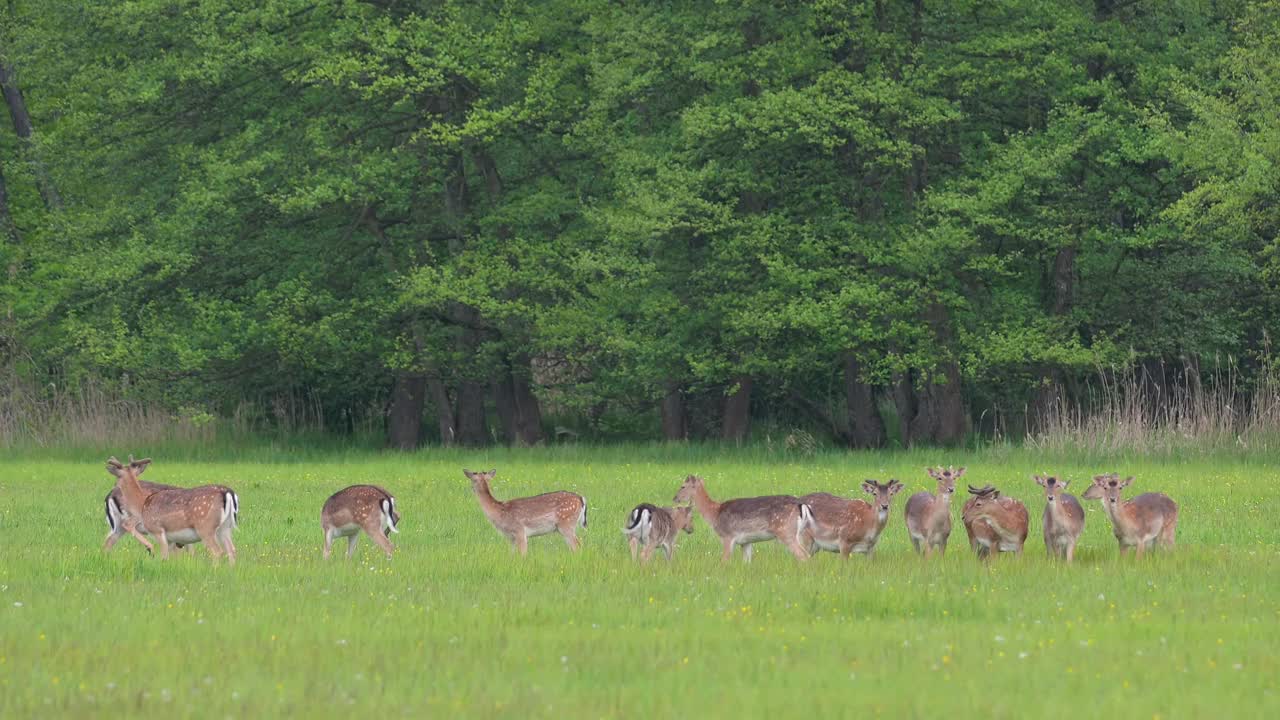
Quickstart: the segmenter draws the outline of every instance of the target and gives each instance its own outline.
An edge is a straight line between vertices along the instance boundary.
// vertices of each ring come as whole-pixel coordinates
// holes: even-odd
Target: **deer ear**
[[[107,461],[106,468],[107,472],[113,476],[118,478],[119,477],[121,465],[113,457]]]
[[[140,460],[131,461],[130,466],[138,475],[142,474],[153,461],[149,458],[145,458]]]
[[[496,468],[492,469],[486,473],[485,473],[489,479],[491,479],[496,476]]]
[[[1066,488],[1069,481],[1065,479],[1057,479],[1057,486],[1060,488]]]
[[[1134,476],[1129,476],[1119,484],[1121,488],[1129,486],[1134,480]]]
[[[469,470],[464,468],[463,471],[464,476],[470,479],[474,479],[475,473]]]
[[[1046,486],[1047,480],[1043,477],[1039,475],[1033,475],[1033,480],[1039,485],[1043,487]]]
[[[926,466],[925,470],[928,476],[936,479],[940,479],[939,473],[932,468]]]
[[[864,480],[862,484],[861,483],[861,487],[866,493],[874,495],[877,491],[877,487],[872,480]]]
[[[962,467],[955,471],[954,475],[957,479],[965,474],[966,468]]]
[[[900,482],[895,479],[890,481],[890,485],[889,492],[891,496],[896,494],[903,489],[904,485]]]

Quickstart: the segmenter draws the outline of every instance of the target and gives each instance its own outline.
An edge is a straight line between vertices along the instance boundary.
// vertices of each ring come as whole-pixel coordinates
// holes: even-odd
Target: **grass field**
[[[15,455],[0,480],[0,717],[146,715],[173,718],[375,715],[379,717],[811,717],[983,716],[992,718],[1085,716],[1143,718],[1280,716],[1280,542],[1274,457],[1054,462],[1021,450],[956,453],[830,454],[795,459],[757,451],[655,448],[423,451],[417,455],[260,453],[224,461],[167,459],[158,451],[145,479],[178,484],[227,483],[241,494],[238,565],[212,567],[203,547],[161,563],[128,537],[105,556],[102,498],[113,484],[98,454]],[[669,502],[686,473],[703,474],[713,498],[826,490],[852,496],[864,476],[905,481],[874,560],[820,555],[800,565],[776,543],[759,546],[753,564],[721,564],[719,544],[702,521],[681,542],[674,564],[632,565],[619,527],[637,501]],[[1109,469],[1138,476],[1134,491],[1164,490],[1182,505],[1175,552],[1120,559],[1108,521],[1093,502],[1074,567],[1047,562],[1040,534],[1041,491],[1028,476],[1043,469],[1071,479],[1078,494],[1091,474]],[[941,561],[924,562],[912,553],[900,514],[910,492],[932,488],[922,469],[938,462],[969,466],[967,481],[992,484],[1027,503],[1033,520],[1026,555],[982,566],[967,547],[956,503],[950,551]],[[500,499],[563,488],[584,494],[591,508],[581,554],[571,554],[557,535],[533,539],[527,559],[519,559],[484,519],[461,472],[462,467],[499,469],[493,490]],[[356,562],[320,561],[319,507],[332,491],[355,482],[380,483],[394,492],[403,518],[392,561],[362,538]]]

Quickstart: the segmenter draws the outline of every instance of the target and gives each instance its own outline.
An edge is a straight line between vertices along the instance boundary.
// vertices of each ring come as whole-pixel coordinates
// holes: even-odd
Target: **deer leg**
[[[217,537],[217,530],[207,533],[197,528],[197,532],[202,542],[206,545],[214,563],[218,561],[222,554],[222,549]],[[161,532],[163,542],[163,529]]]
[[[640,557],[642,564],[648,564],[652,557],[656,544],[657,543],[650,542],[645,544],[640,553]]]
[[[1074,554],[1075,542],[1071,540],[1067,545],[1065,551],[1065,559],[1068,564],[1072,563]]]
[[[917,554],[922,554],[922,549],[920,539],[914,536],[909,537]]]
[[[331,555],[333,537],[332,532],[332,528],[325,528],[324,531],[323,558],[327,561]]]
[[[843,539],[842,537],[840,544],[839,552],[843,560],[848,560],[851,554],[853,545],[848,539]]]
[[[234,565],[236,561],[236,549],[232,540],[231,531],[230,527],[225,527],[216,532],[216,536],[227,556],[230,565]]]
[[[674,542],[662,545],[662,547],[666,555],[667,561],[671,563],[674,553]]]
[[[742,546],[743,550],[744,562],[746,563],[750,563],[752,559],[753,553],[753,544],[747,543]]]
[[[809,555],[805,550],[794,538],[788,537],[785,543],[788,548],[797,559],[803,561],[809,559]]]
[[[153,546],[137,528],[137,523],[132,521],[125,521],[125,530],[135,537],[146,549],[149,554],[154,554],[153,550]]]
[[[388,559],[393,555],[394,546],[379,527],[372,531],[366,529],[366,532],[373,541],[382,548]]]
[[[357,532],[347,537],[348,546],[346,556],[348,560],[352,558],[358,541],[359,534]]]
[[[103,552],[110,551],[123,535],[123,533],[119,530],[111,530],[105,538],[103,549]]]
[[[528,539],[527,535],[523,529],[520,529],[514,536],[513,541],[516,551],[522,556],[526,556]]]
[[[635,536],[629,536],[629,543],[631,558],[634,562],[637,559],[639,542]]]
[[[580,542],[576,535],[573,525],[564,525],[559,527],[559,531],[569,548],[573,551],[577,551],[580,546]]]
[[[727,562],[731,561],[735,543],[732,537],[726,537],[722,539],[723,548],[722,561]]]

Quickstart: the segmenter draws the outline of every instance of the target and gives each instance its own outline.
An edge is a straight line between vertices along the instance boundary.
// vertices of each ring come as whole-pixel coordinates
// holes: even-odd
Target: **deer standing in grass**
[[[559,531],[570,549],[576,551],[581,546],[574,529],[587,526],[587,504],[582,496],[571,492],[559,491],[505,501],[498,501],[492,495],[489,484],[496,474],[496,469],[485,472],[474,472],[463,469],[464,474],[471,482],[473,490],[485,515],[497,530],[505,536],[522,556],[527,554],[527,539]]]
[[[103,551],[110,551],[119,540],[129,532],[125,528],[125,521],[131,517],[125,509],[122,493],[119,487],[115,485],[104,499],[105,516],[109,527],[109,532],[105,539]],[[139,480],[139,485],[148,496],[158,490],[177,489],[175,486]],[[148,467],[144,465],[138,471],[139,476]],[[142,533],[148,534],[144,526],[138,528]]]
[[[231,565],[235,563],[236,551],[231,535],[238,523],[239,498],[234,491],[224,486],[214,485],[191,488],[166,488],[147,493],[136,479],[152,461],[148,459],[134,460],[131,455],[127,465],[112,457],[107,460],[107,471],[117,478],[117,486],[127,518],[122,521],[123,527],[152,553],[153,547],[140,530],[144,527],[161,545],[161,558],[168,559],[170,543],[182,545],[204,542],[215,561],[225,552]]]
[[[908,499],[905,509],[905,521],[909,536],[917,552],[921,552],[928,558],[934,551],[943,555],[952,527],[950,505],[957,481],[965,472],[964,466],[957,470],[952,467],[939,469],[925,468],[928,475],[937,481],[937,494],[921,492],[914,494]]]
[[[693,533],[692,519],[693,510],[690,506],[668,507],[657,507],[646,502],[635,507],[629,516],[628,523],[622,532],[628,537],[632,560],[636,560],[638,552],[642,563],[647,563],[656,548],[661,547],[664,551],[669,562],[672,558],[679,532]]]
[[[1015,499],[1001,496],[1000,491],[989,485],[980,489],[969,485],[969,492],[974,496],[966,504],[962,516],[966,526],[974,524],[973,536],[974,548],[980,558],[987,559],[992,552],[1012,552],[1021,555],[1028,534],[1029,514],[1024,504]],[[978,523],[985,523],[989,532]]]
[[[396,509],[395,498],[383,488],[372,485],[353,485],[335,493],[327,499],[322,508],[320,522],[324,537],[323,557],[327,559],[331,556],[332,542],[339,537],[347,537],[347,558],[352,558],[361,529],[391,558],[394,548],[388,537],[388,532],[398,532],[399,514]]]
[[[691,503],[723,542],[723,561],[731,560],[734,547],[741,544],[745,562],[751,562],[753,543],[775,539],[783,543],[799,561],[810,557],[800,542],[801,531],[812,522],[812,509],[794,496],[769,496],[735,499],[717,503],[710,498],[700,477],[689,474],[674,498],[677,503]]]
[[[1093,484],[1081,495],[1085,499],[1102,499],[1104,510],[1110,519],[1122,554],[1130,548],[1135,548],[1136,555],[1140,557],[1146,549],[1158,544],[1166,548],[1172,548],[1175,543],[1175,535],[1178,516],[1178,506],[1171,498],[1161,493],[1144,493],[1126,501],[1121,501],[1121,491],[1135,479],[1131,476],[1122,481],[1116,472],[1093,477]]]
[[[854,552],[872,557],[879,537],[887,523],[892,499],[904,486],[895,479],[883,484],[869,479],[862,482],[862,489],[873,497],[872,504],[860,499],[849,499],[826,493],[814,493],[798,498],[812,509],[813,521],[802,533],[801,543],[812,555],[815,549],[836,552],[846,559]]]
[[[1068,481],[1052,476],[1033,475],[1034,481],[1044,488],[1046,504],[1042,520],[1044,539],[1048,555],[1064,558],[1069,564],[1073,560],[1074,550],[1085,524],[1085,513],[1078,500],[1072,495],[1066,492]]]

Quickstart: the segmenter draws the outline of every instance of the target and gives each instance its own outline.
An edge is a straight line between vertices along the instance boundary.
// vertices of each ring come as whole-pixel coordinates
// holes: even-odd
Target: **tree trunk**
[[[894,375],[893,379],[892,394],[898,418],[898,425],[900,442],[904,448],[911,447],[914,441],[912,430],[918,411],[918,407],[913,385],[912,372],[908,369]]]
[[[943,445],[954,445],[963,441],[967,432],[967,414],[964,406],[959,365],[949,357],[954,341],[946,308],[935,299],[926,311],[926,320],[933,330],[936,346],[943,349],[946,356],[931,372],[927,373],[923,387],[916,389],[920,399],[921,415],[925,416],[920,429],[928,428],[927,434],[922,435],[913,431],[915,437],[927,437],[933,442]]]
[[[484,446],[488,440],[485,419],[484,389],[482,383],[472,380],[464,380],[459,385],[457,396],[457,440],[459,444],[471,447]]]
[[[844,376],[846,403],[850,429],[848,437],[850,446],[856,448],[876,448],[883,447],[886,441],[886,430],[876,406],[873,388],[860,378],[860,365],[854,354],[848,354],[845,359]]]
[[[22,94],[17,84],[12,66],[0,61],[0,89],[10,113],[16,133],[20,139],[22,148],[32,166],[39,191],[47,209],[52,210],[61,210],[63,206],[61,199],[43,163],[37,154],[33,139],[33,125]],[[0,48],[0,58],[5,54]]]
[[[513,380],[509,369],[504,368],[492,385],[493,396],[504,443],[511,447],[519,442],[519,434],[517,424],[517,413]]]
[[[419,373],[398,373],[395,379],[388,416],[388,437],[390,448],[406,451],[417,449],[420,440],[422,419],[425,402],[427,380],[425,376]]]
[[[740,443],[747,438],[750,426],[750,409],[752,378],[746,375],[741,375],[734,378],[736,387],[732,393],[725,397],[723,406],[722,423],[722,439],[734,441]]]
[[[683,441],[687,439],[687,422],[684,393],[680,385],[677,381],[669,379],[664,384],[664,394],[661,407],[663,438],[668,441]]]
[[[518,442],[525,447],[541,444],[545,439],[542,426],[542,419],[539,400],[533,390],[531,360],[527,355],[519,355],[515,358],[510,375],[512,384]]]
[[[438,376],[430,375],[427,378],[427,389],[433,403],[442,445],[447,446],[456,445],[457,439],[456,420],[453,401],[450,399],[446,385]]]

